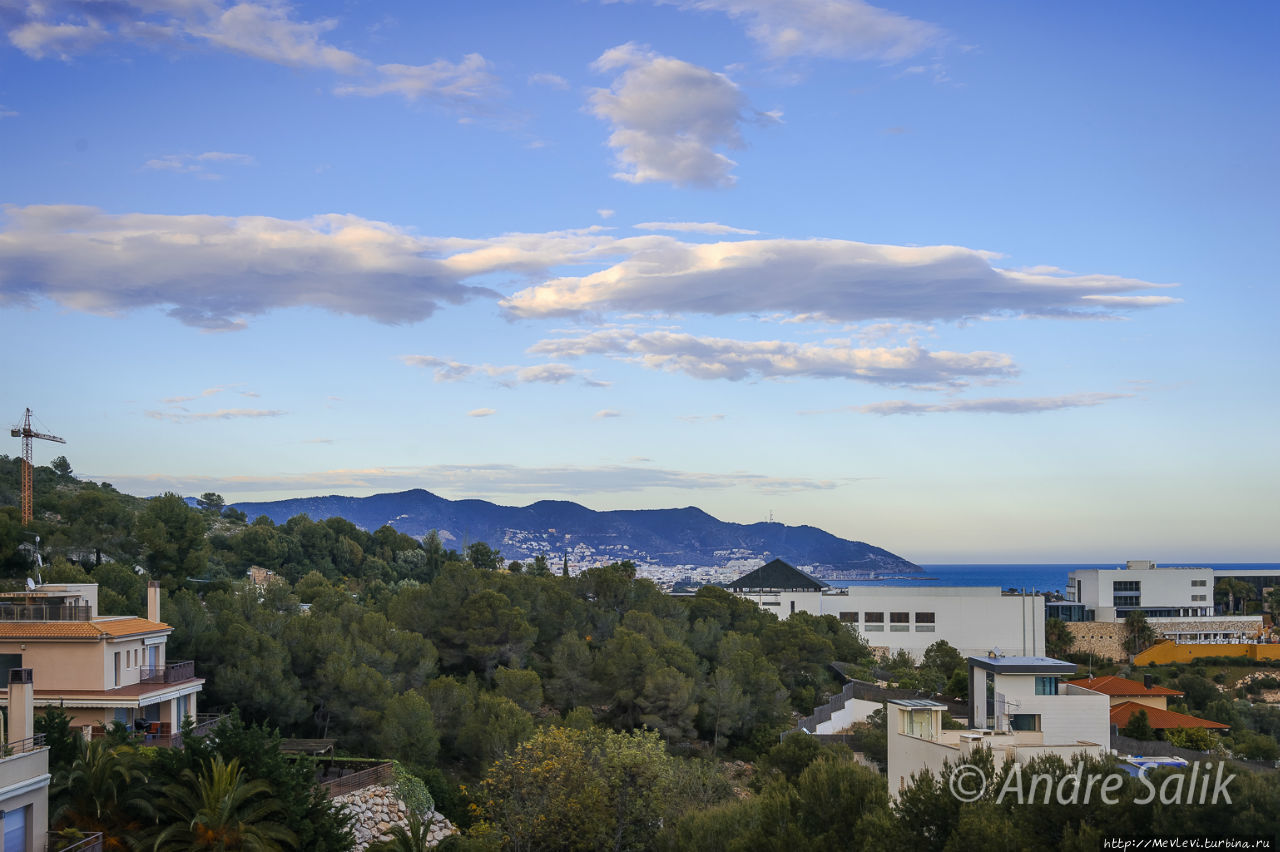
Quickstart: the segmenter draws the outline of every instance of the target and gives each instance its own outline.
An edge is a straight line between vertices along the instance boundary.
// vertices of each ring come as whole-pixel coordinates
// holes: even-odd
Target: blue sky
[[[65,450],[77,472],[138,494],[217,491],[230,500],[411,489],[518,504],[556,497],[601,509],[696,505],[725,520],[809,523],[920,561],[1275,561],[1277,505],[1275,279],[1280,7],[1257,1],[1214,10],[1194,3],[903,3],[881,7],[850,0],[506,3],[230,3],[212,0],[0,0],[0,314],[7,342],[1,395],[16,422],[26,406],[68,446],[38,445],[39,462]]]

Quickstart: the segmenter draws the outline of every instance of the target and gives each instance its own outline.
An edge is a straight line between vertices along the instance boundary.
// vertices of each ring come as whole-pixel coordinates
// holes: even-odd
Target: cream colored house
[[[54,704],[63,708],[76,726],[99,727],[118,721],[145,733],[158,745],[179,731],[184,716],[197,716],[197,698],[205,680],[196,677],[192,661],[170,662],[166,656],[166,641],[173,629],[159,620],[160,588],[154,581],[148,588],[148,617],[97,615],[97,584],[45,584],[24,592],[0,594],[0,671],[23,668],[33,670],[36,686],[32,699],[37,708]]]

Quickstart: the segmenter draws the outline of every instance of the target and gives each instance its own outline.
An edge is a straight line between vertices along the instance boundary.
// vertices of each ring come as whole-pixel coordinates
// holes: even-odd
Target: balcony
[[[66,605],[59,603],[26,603],[0,602],[0,622],[52,622],[89,621],[92,617],[92,608],[86,605]]]
[[[32,752],[46,747],[45,734],[39,733],[30,738],[10,741],[4,744],[0,756],[5,757]]]
[[[47,849],[51,852],[104,852],[103,835],[97,832],[86,834],[73,830],[57,832],[49,832]]]
[[[183,744],[181,729],[164,722],[149,722],[139,719],[133,732],[134,736],[141,739],[142,745],[172,748],[181,748]],[[215,714],[197,714],[192,732],[193,736],[207,736],[226,715],[214,713]],[[90,739],[97,739],[108,735],[108,729],[100,725],[94,725],[90,729],[86,728]]]
[[[183,682],[194,678],[194,661],[182,661],[161,667],[141,667],[139,682],[149,684],[159,683],[163,684]]]

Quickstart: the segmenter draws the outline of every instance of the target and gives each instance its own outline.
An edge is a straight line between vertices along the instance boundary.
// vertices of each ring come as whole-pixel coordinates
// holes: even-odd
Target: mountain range
[[[922,569],[905,559],[868,543],[843,539],[809,525],[793,526],[770,522],[739,524],[721,521],[697,508],[595,511],[573,502],[544,500],[522,507],[502,506],[478,499],[449,500],[421,489],[362,497],[330,496],[232,504],[253,519],[263,514],[278,524],[304,512],[314,521],[339,516],[370,532],[386,524],[416,538],[435,530],[447,547],[461,550],[469,542],[484,541],[508,559],[529,560],[542,553],[555,565],[567,554],[574,565],[597,564],[628,559],[643,567],[712,567],[782,558],[796,566],[823,575],[915,573]]]

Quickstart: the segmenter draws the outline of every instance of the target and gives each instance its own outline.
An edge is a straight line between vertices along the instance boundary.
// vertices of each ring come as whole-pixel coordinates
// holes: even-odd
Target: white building
[[[970,657],[970,727],[966,730],[941,730],[942,703],[926,700],[888,700],[888,776],[890,797],[895,798],[910,784],[912,776],[926,769],[939,776],[947,763],[955,764],[977,748],[991,748],[998,766],[1009,759],[1022,764],[1040,755],[1055,754],[1068,761],[1075,753],[1101,757],[1108,752],[1110,699],[1106,695],[1060,681],[1076,673],[1076,665],[1047,657]]]
[[[891,654],[903,649],[917,659],[937,640],[946,640],[963,655],[984,655],[993,649],[1035,656],[1044,653],[1045,600],[1041,595],[1007,594],[997,587],[913,587],[862,585],[835,589],[778,559],[730,583],[729,590],[784,618],[801,611],[817,615],[834,615],[861,635],[873,647],[886,649]]]
[[[1066,594],[1068,603],[1083,605],[1084,617],[1071,620],[1102,621],[1123,621],[1130,611],[1142,610],[1148,618],[1179,618],[1214,616],[1214,570],[1206,567],[1160,567],[1150,561],[1128,561],[1124,568],[1104,569],[1078,569],[1070,572]]]

